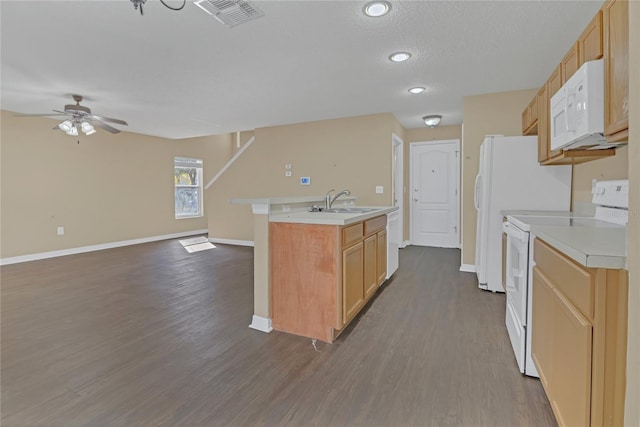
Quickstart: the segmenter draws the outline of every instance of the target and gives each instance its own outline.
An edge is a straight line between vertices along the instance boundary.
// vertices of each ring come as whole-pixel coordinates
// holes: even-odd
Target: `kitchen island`
[[[231,199],[232,204],[251,204],[254,215],[254,313],[250,327],[268,333],[274,328],[328,342],[332,342],[375,292],[386,276],[386,214],[396,211],[398,207],[374,206],[353,206],[353,196],[341,200],[343,210],[353,208],[357,211],[331,212],[310,212],[311,207],[324,203],[324,196],[310,197],[294,197]],[[322,333],[312,333],[288,327],[289,323],[315,324],[314,316],[321,319],[333,319],[329,327],[321,326]],[[344,288],[343,284],[362,283],[363,293],[365,280],[370,280],[374,270],[376,285],[370,285],[365,297],[360,298],[358,285]],[[345,301],[352,304],[346,317],[342,317],[342,305]],[[330,312],[318,307],[330,304],[333,308]]]
[[[272,319],[275,329],[331,343],[355,317],[386,279],[387,257],[387,214],[398,208],[370,207],[364,212],[347,213],[301,212],[272,216],[269,227],[270,243]]]

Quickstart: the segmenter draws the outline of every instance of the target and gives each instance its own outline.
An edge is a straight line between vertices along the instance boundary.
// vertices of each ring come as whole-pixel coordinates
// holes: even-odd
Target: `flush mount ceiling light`
[[[364,6],[363,11],[367,16],[372,17],[379,17],[384,15],[388,13],[391,8],[391,4],[387,1],[373,1],[368,3]]]
[[[424,116],[423,118],[425,125],[431,128],[433,128],[439,124],[442,118],[442,115],[427,115],[429,116]]]
[[[417,94],[421,93],[425,91],[425,88],[423,87],[415,87],[408,89],[408,93],[409,92],[413,94]]]
[[[397,52],[389,56],[389,59],[393,62],[403,62],[407,60],[411,57],[411,54],[407,52]]]

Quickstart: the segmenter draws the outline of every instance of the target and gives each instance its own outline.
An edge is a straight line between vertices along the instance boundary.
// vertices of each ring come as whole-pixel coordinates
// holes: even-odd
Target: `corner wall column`
[[[270,278],[269,255],[269,217],[270,203],[263,204],[252,204],[252,208],[254,216],[254,313],[251,324],[248,327],[264,332],[268,333],[273,330],[272,326],[270,308]]]

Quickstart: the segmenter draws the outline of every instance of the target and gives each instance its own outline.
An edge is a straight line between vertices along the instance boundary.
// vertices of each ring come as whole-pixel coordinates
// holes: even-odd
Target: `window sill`
[[[201,218],[205,215],[199,214],[195,214],[197,215],[186,215],[176,216],[175,218],[176,220],[185,219],[190,219]]]

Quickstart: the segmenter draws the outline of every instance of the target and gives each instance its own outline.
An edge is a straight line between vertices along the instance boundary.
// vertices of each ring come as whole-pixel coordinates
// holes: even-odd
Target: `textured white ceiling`
[[[72,102],[69,93],[83,94],[95,114],[128,120],[128,131],[170,138],[185,138],[301,122],[386,112],[392,112],[406,128],[423,127],[421,117],[428,114],[443,114],[442,125],[462,124],[462,100],[463,96],[540,87],[603,2],[599,1],[392,1],[392,13],[377,19],[362,15],[363,1],[254,1],[265,14],[263,18],[228,29],[189,1],[183,11],[173,12],[156,1],[148,1],[141,17],[128,0],[108,1],[0,1],[1,26],[1,109],[23,113],[46,113]],[[401,49],[412,53],[412,58],[403,64],[390,63],[388,55]],[[425,86],[427,91],[416,96],[406,92],[411,86]],[[175,7],[181,0],[165,0]]]

